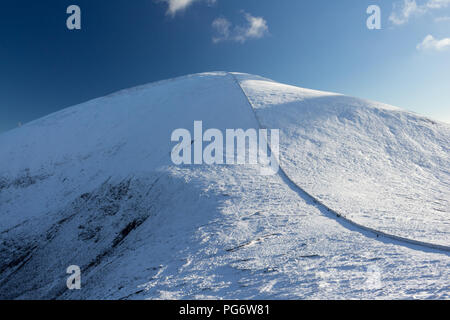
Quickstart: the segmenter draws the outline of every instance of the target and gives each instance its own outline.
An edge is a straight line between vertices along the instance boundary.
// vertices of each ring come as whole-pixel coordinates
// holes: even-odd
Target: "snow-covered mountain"
[[[215,72],[192,75],[133,88],[66,109],[0,135],[0,298],[92,299],[219,298],[273,299],[322,298],[450,298],[450,126],[394,107],[341,95],[298,88],[247,74]],[[280,169],[277,175],[260,175],[259,165],[173,165],[171,134],[177,128],[192,129],[195,120],[202,120],[204,127],[222,130],[238,128],[280,129]],[[68,290],[66,268],[71,265],[81,266],[82,290]]]

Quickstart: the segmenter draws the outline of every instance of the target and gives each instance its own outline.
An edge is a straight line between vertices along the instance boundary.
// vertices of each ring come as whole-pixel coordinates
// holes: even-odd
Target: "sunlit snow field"
[[[450,299],[450,252],[377,236],[336,217],[302,190],[306,191],[350,220],[389,234],[444,247],[450,246],[450,126],[400,109],[369,101],[284,85],[257,76],[216,72],[188,76],[129,89],[64,110],[0,135],[0,298],[97,299],[266,299],[422,298]],[[204,128],[271,128],[280,130],[280,172],[275,176],[262,176],[257,165],[172,165],[170,154],[174,145],[169,138],[176,128],[192,129],[195,120],[202,120]],[[66,287],[66,267],[76,264],[82,268],[82,290],[69,291]]]

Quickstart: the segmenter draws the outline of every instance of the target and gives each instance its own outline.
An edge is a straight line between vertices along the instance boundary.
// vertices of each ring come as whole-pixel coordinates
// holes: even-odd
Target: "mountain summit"
[[[125,90],[66,109],[0,135],[0,298],[79,299],[186,299],[215,298],[231,299],[364,298],[405,298],[412,297],[449,298],[450,268],[450,126],[385,104],[281,84],[262,77],[239,73],[212,72],[186,76]],[[170,137],[177,128],[192,130],[196,121],[201,121],[204,129],[215,129],[221,132],[231,129],[279,130],[279,172],[262,176],[259,164],[174,164],[170,156],[177,147]],[[69,290],[66,285],[67,268],[74,265],[81,268],[81,290]]]

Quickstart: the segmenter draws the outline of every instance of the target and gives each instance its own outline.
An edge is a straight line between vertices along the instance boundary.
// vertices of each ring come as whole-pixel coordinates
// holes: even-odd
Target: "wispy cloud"
[[[232,23],[226,19],[221,17],[214,20],[212,24],[213,29],[216,31],[217,35],[216,37],[213,37],[213,42],[219,42],[230,38]]]
[[[245,25],[234,26],[230,21],[223,17],[215,19],[212,24],[213,29],[215,30],[216,34],[213,38],[213,43],[218,43],[224,41],[233,41],[243,43],[250,39],[258,39],[264,37],[269,31],[268,25],[266,20],[262,17],[257,17],[253,16],[249,13],[243,12],[246,21]]]
[[[389,18],[390,21],[396,25],[400,25],[405,23],[409,21],[412,16],[420,15],[426,12],[425,8],[418,6],[415,0],[405,0],[401,3],[394,3],[394,8]]]
[[[450,21],[450,16],[444,16],[442,17],[438,17],[433,20],[436,22],[446,22]]]
[[[217,1],[215,0],[162,0],[162,1],[167,3],[168,7],[167,12],[168,15],[175,16],[177,12],[182,11],[184,10],[195,2],[201,2],[201,1],[205,2],[210,5],[215,3]]]
[[[448,7],[450,4],[450,0],[429,0],[426,4],[427,7],[431,9],[438,9]]]
[[[437,39],[435,38],[431,35],[427,35],[423,41],[419,44],[417,45],[417,49],[423,51],[442,51],[450,48],[450,38]]]
[[[401,25],[407,23],[411,18],[422,15],[430,11],[435,10],[442,9],[450,6],[450,0],[428,0],[424,2],[418,3],[414,0],[404,0],[400,2],[395,2],[393,5],[393,10],[389,18],[392,23],[396,25]]]

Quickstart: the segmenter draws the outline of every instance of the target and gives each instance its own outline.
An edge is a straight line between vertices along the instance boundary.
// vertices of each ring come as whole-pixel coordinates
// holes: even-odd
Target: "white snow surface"
[[[0,135],[0,298],[25,299],[297,299],[391,298],[450,299],[450,259],[448,251],[431,249],[377,236],[337,218],[306,194],[302,189],[344,216],[362,225],[398,236],[433,244],[450,246],[450,126],[383,104],[280,84],[257,76],[223,72],[212,72],[176,78],[126,90],[69,108]],[[169,139],[174,129],[185,128],[192,132],[194,120],[202,120],[204,128],[230,129],[267,128],[280,129],[281,170],[276,176],[262,176],[256,165],[173,165],[170,156],[174,144]],[[66,289],[66,267],[78,264],[82,270],[82,290]]]
[[[330,207],[356,222],[398,236],[449,246],[450,242],[450,125],[440,123],[391,106],[331,93],[321,92],[280,84],[265,80],[258,80],[244,75],[240,76],[241,84],[255,109],[263,127],[282,129],[281,149],[282,155],[281,166],[298,185]]]

